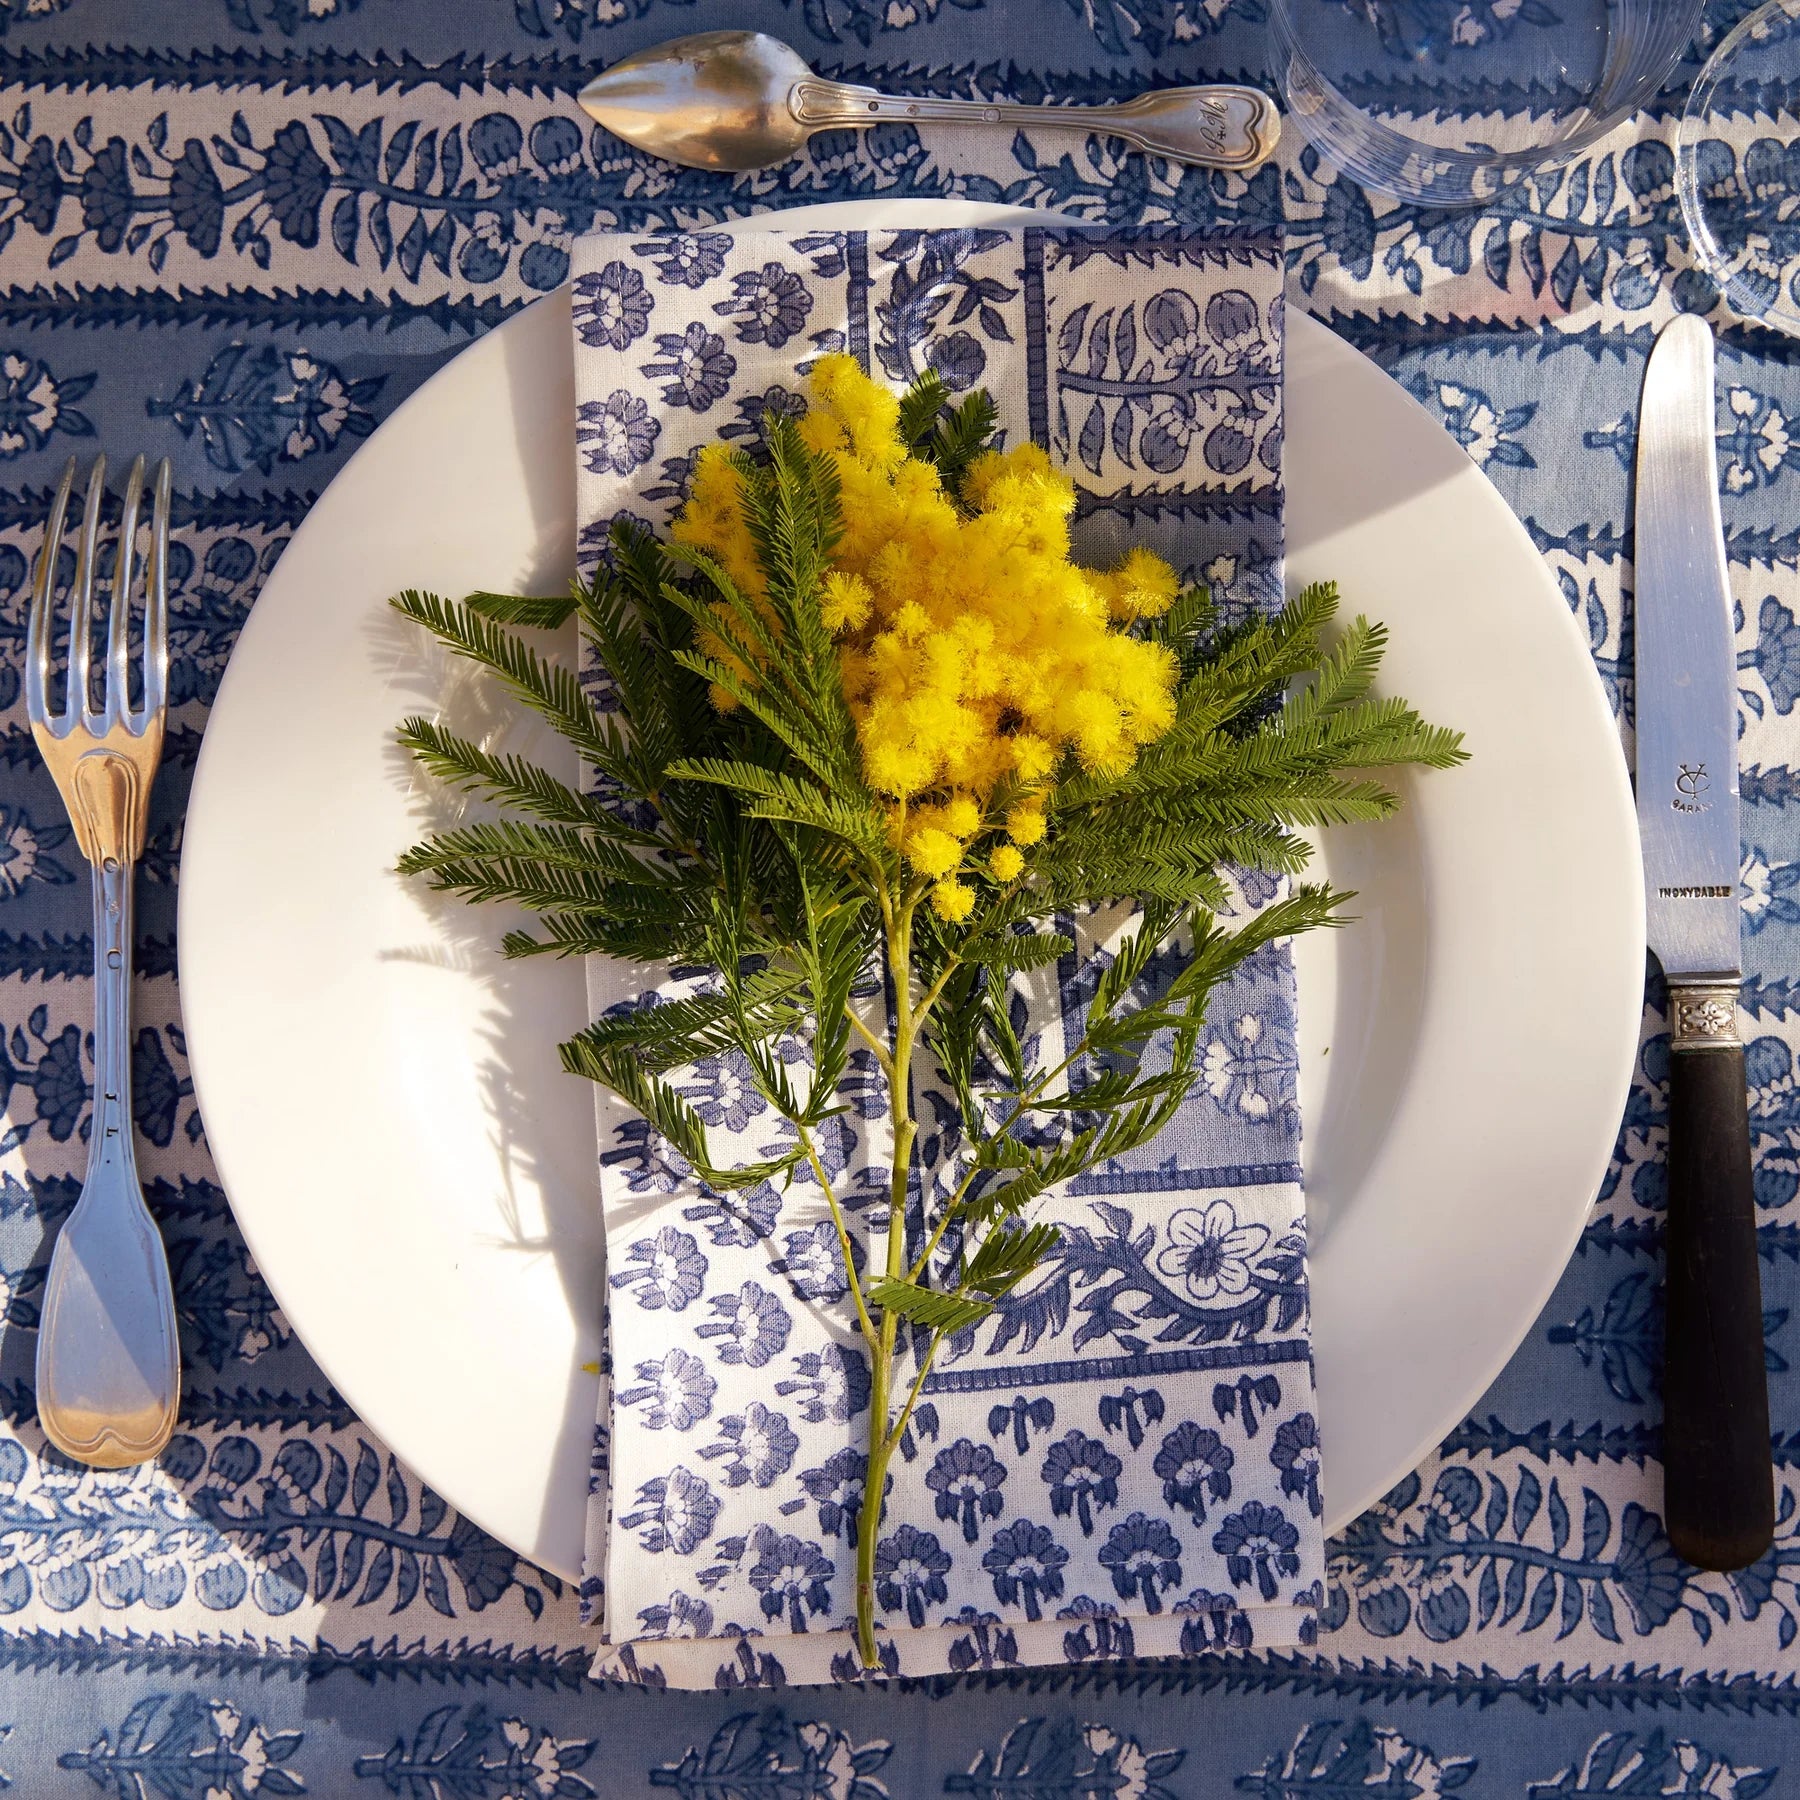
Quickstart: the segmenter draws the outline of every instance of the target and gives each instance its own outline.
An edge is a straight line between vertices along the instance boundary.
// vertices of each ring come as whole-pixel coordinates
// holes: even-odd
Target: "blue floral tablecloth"
[[[1393,371],[1487,471],[1527,524],[1582,626],[1630,741],[1629,478],[1641,368],[1657,325],[1712,298],[1688,264],[1673,188],[1674,109],[1703,52],[1747,7],[1721,0],[1661,106],[1485,211],[1438,215],[1372,198],[1290,141],[1249,181],[1152,165],[1096,138],[979,136],[907,127],[820,138],[789,167],[737,181],[659,167],[585,127],[565,96],[595,64],[679,31],[750,22],[782,33],[832,74],[924,90],[1104,98],[1155,80],[1263,74],[1260,0],[515,0],[0,0],[0,1094],[0,1783],[28,1796],[398,1795],[423,1800],[673,1792],[697,1800],[879,1800],[950,1792],[995,1800],[1478,1793],[1756,1796],[1800,1766],[1800,1385],[1793,1376],[1800,1175],[1800,716],[1800,346],[1720,319],[1719,461],[1739,625],[1746,1025],[1781,1519],[1771,1555],[1739,1576],[1700,1575],[1673,1558],[1660,1525],[1658,1366],[1666,1038],[1659,985],[1647,986],[1640,1065],[1612,1169],[1566,1277],[1507,1371],[1434,1456],[1330,1546],[1327,1630],[1317,1649],[1144,1668],[972,1673],[883,1692],[652,1695],[589,1684],[575,1595],[482,1535],[394,1461],[318,1373],[250,1265],[209,1161],[186,1070],[174,969],[174,889],[186,788],[215,684],[261,581],[318,492],[376,422],[469,340],[566,275],[569,237],[870,192],[1005,198],[1126,224],[1288,229],[1289,295]],[[19,688],[29,563],[61,459],[102,445],[175,458],[171,731],[141,891],[135,1077],[142,1164],[175,1264],[188,1379],[180,1432],[156,1469],[102,1476],[45,1456],[30,1380],[48,1242],[78,1194],[89,1109],[90,946],[86,875],[25,728]],[[1535,10],[1471,0],[1453,54],[1486,59],[1498,105],[1531,103],[1506,77],[1507,45]],[[1749,94],[1709,166],[1725,182],[1758,134]],[[357,1104],[318,1069],[320,1115]],[[1397,57],[1392,79],[1430,82],[1430,65]]]

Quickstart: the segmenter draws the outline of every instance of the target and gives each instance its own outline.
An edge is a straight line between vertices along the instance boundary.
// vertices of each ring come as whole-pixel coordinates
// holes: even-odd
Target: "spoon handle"
[[[1147,152],[1187,163],[1226,169],[1250,169],[1265,159],[1276,146],[1281,122],[1273,101],[1256,89],[1232,84],[1154,89],[1118,105],[1048,106],[942,98],[909,98],[886,95],[870,88],[810,78],[795,82],[787,97],[794,120],[810,129],[866,127],[889,121],[995,124],[1088,131],[1102,128]]]

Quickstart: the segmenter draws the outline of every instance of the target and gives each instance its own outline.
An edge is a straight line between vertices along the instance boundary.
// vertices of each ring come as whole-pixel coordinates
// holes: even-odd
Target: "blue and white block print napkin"
[[[902,1675],[1309,1642],[1322,1592],[1321,1504],[1308,1316],[1292,961],[1272,948],[1213,996],[1200,1078],[1178,1120],[1142,1152],[1081,1178],[1044,1208],[1063,1233],[1050,1260],[934,1370],[893,1476],[877,1567],[885,1668]],[[589,237],[576,246],[572,284],[582,556],[597,557],[617,516],[664,529],[679,508],[695,451],[716,437],[754,443],[763,412],[796,407],[812,360],[843,349],[898,386],[934,366],[953,388],[989,387],[1008,441],[1040,441],[1079,484],[1078,551],[1100,565],[1140,541],[1224,594],[1228,612],[1281,603],[1282,246],[1274,237],[1180,238],[969,229]],[[595,1673],[688,1688],[853,1679],[853,1550],[871,1386],[820,1190],[802,1180],[721,1199],[702,1188],[638,1117],[601,1099],[610,1376],[597,1429],[585,1596],[603,1638]],[[883,1098],[873,1067],[853,1068],[825,1158],[858,1233],[883,1242],[888,1174]],[[1020,1025],[1056,1061],[1124,915],[1081,921],[1076,951],[1013,999]],[[783,1127],[729,1056],[691,1070],[683,1086],[725,1156],[758,1159],[783,1141]],[[587,974],[594,1013],[690,989],[696,980],[594,958]],[[919,1070],[925,1163],[949,1142],[941,1101]],[[1274,892],[1246,882],[1245,907]]]

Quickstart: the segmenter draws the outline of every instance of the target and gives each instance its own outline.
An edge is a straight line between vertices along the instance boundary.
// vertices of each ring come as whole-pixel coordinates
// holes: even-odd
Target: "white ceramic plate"
[[[422,387],[361,449],[306,518],[256,604],[212,710],[189,807],[180,890],[180,979],[192,1068],[218,1169],[257,1262],[306,1346],[359,1413],[420,1475],[493,1534],[552,1571],[577,1573],[593,1411],[602,1252],[589,1089],[559,1071],[554,1045],[585,1021],[580,967],[497,957],[504,917],[433,898],[390,872],[441,797],[414,779],[392,737],[409,710],[491,730],[496,700],[386,610],[398,588],[559,592],[574,563],[573,408],[567,298],[548,298],[493,331]],[[1329,576],[1394,634],[1382,682],[1466,733],[1473,760],[1459,772],[1407,782],[1407,811],[1386,828],[1329,833],[1323,859],[1331,880],[1360,892],[1356,928],[1301,939],[1302,1046],[1315,1332],[1329,1522],[1342,1524],[1416,1463],[1473,1404],[1531,1326],[1571,1251],[1613,1145],[1636,1045],[1644,954],[1640,866],[1630,792],[1612,719],[1580,635],[1523,529],[1481,474],[1397,385],[1313,320],[1291,316],[1288,369],[1289,581]],[[896,201],[784,213],[811,226],[991,223],[995,210]],[[546,753],[520,725],[516,747]]]

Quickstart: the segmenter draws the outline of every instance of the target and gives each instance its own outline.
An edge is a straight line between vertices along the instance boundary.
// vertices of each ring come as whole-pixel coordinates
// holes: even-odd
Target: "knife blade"
[[[1741,973],[1738,890],[1740,852],[1734,635],[1714,449],[1714,339],[1709,325],[1683,314],[1662,330],[1649,358],[1640,410],[1635,507],[1636,782],[1646,882],[1648,938],[1668,980],[1671,1027],[1664,1400],[1665,1525],[1675,1551],[1700,1567],[1728,1571],[1758,1560],[1773,1539],[1774,1496],[1743,1050],[1735,1020]]]

